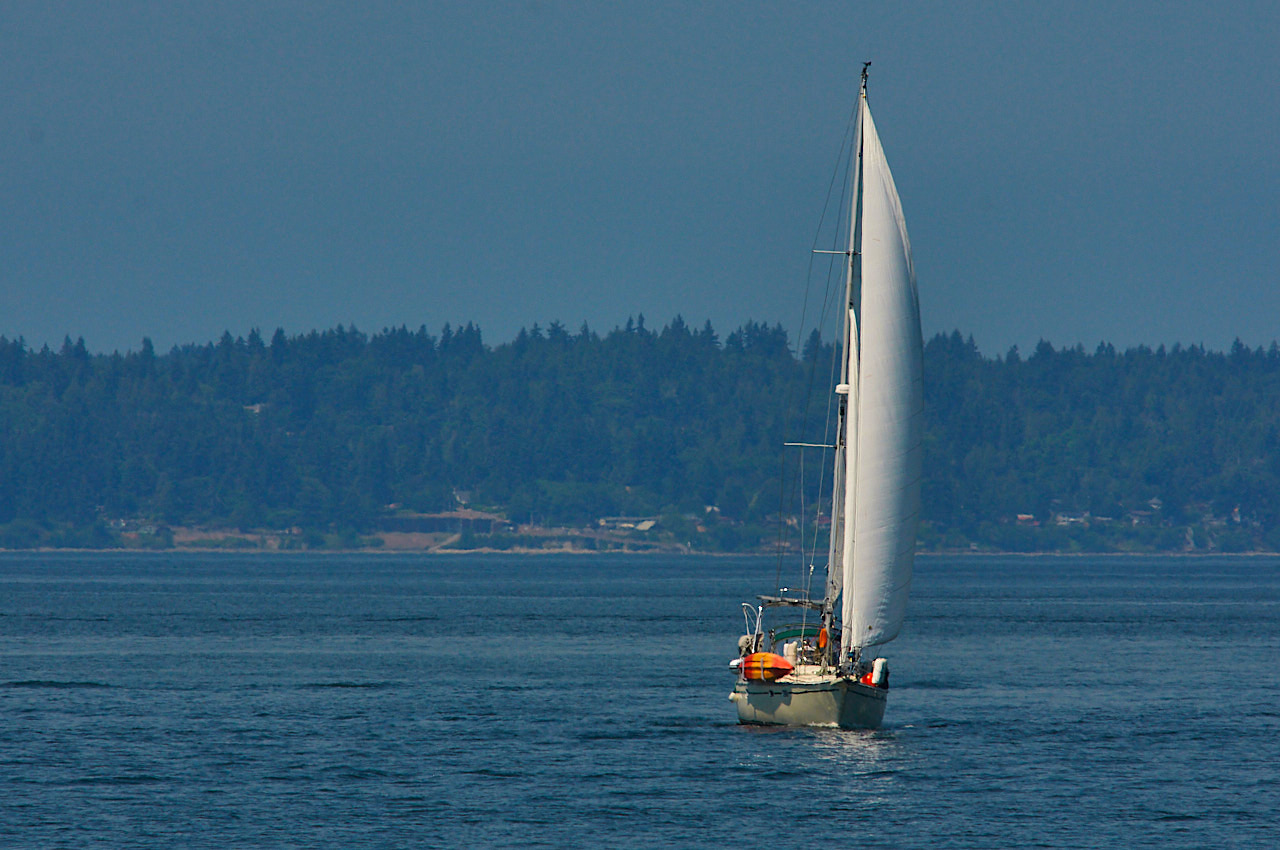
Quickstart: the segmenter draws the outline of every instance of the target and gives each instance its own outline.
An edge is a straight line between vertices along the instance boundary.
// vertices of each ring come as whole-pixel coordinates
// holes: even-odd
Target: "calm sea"
[[[1272,558],[923,558],[918,564],[907,629],[892,647],[893,686],[884,729],[878,731],[766,730],[735,725],[727,666],[741,628],[740,602],[773,588],[777,565],[772,558],[290,556],[0,554],[0,847],[824,847],[1280,847],[1280,560]]]

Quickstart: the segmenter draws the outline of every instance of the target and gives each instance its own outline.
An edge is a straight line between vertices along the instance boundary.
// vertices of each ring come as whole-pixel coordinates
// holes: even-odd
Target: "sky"
[[[282,327],[291,334],[352,324],[362,331],[475,322],[493,344],[537,323],[608,330],[642,314],[649,326],[710,320],[723,335],[750,318],[798,332],[811,250],[864,61],[872,61],[869,96],[910,230],[926,335],[958,328],[990,356],[1043,340],[1062,345],[1270,345],[1280,326],[1280,3],[586,2],[25,2],[9,0],[0,12],[0,333],[35,348],[82,336],[91,351],[137,350],[146,336],[160,349]]]

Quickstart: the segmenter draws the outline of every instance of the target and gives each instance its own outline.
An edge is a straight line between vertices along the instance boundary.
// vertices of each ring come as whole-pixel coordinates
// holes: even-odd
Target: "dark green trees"
[[[678,317],[656,332],[640,318],[606,334],[533,325],[507,344],[486,346],[475,326],[386,330],[370,336],[349,327],[295,336],[250,334],[157,355],[148,339],[135,354],[90,355],[81,339],[54,351],[0,338],[0,546],[27,545],[57,523],[84,530],[124,517],[163,523],[212,523],[244,529],[300,526],[337,532],[370,530],[392,504],[425,513],[454,507],[457,493],[521,522],[582,525],[603,516],[642,515],[695,524],[715,505],[724,527],[765,527],[798,510],[799,478],[784,474],[783,441],[822,442],[831,346],[811,335],[798,357],[781,327],[749,323],[720,340],[709,324],[693,329]],[[1228,550],[1280,544],[1280,347],[1213,353],[1201,348],[1057,349],[1043,342],[1028,356],[982,357],[973,341],[953,333],[928,340],[925,353],[927,417],[923,538],[930,545],[986,544],[1006,548],[1181,548],[1188,537]],[[802,485],[811,516],[826,461],[809,451]]]

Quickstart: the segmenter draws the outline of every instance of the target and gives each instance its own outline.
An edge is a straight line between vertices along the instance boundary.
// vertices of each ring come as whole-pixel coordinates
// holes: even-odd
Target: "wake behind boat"
[[[739,657],[730,663],[739,678],[732,694],[741,723],[839,726],[843,728],[876,728],[881,724],[887,703],[888,665],[880,650],[897,636],[903,622],[911,578],[919,513],[923,431],[922,344],[917,289],[901,203],[867,104],[867,69],[864,65],[855,120],[847,249],[835,252],[847,257],[839,382],[833,390],[836,412],[830,537],[825,594],[820,601],[807,596],[760,596],[760,605],[745,605],[748,627],[739,642]],[[791,621],[766,630],[765,616],[776,608],[792,611]]]

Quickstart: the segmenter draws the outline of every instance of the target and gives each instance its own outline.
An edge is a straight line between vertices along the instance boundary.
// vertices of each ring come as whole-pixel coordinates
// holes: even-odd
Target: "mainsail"
[[[844,424],[845,457],[836,461],[842,468],[843,492],[835,499],[845,514],[839,555],[842,574],[842,654],[887,642],[897,636],[903,620],[911,578],[920,506],[923,425],[922,346],[918,298],[908,236],[899,198],[863,90],[858,119],[859,139],[854,200],[862,209],[853,238],[860,275],[850,277],[850,324],[846,342],[845,387],[848,406]]]

